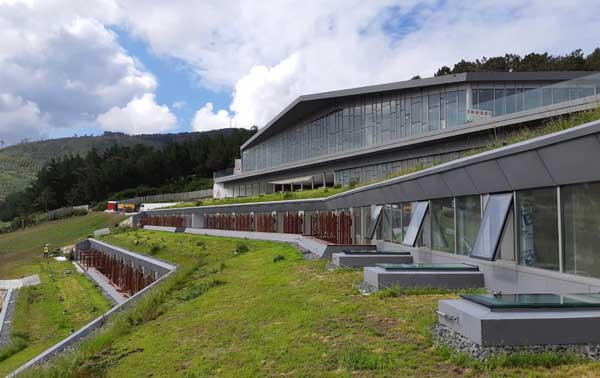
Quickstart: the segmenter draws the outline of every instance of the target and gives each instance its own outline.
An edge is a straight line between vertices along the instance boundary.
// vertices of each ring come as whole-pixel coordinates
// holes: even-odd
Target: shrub
[[[241,243],[237,245],[235,253],[238,254],[243,254],[248,252],[249,250],[248,246],[245,244]]]
[[[161,251],[162,247],[163,246],[157,243],[152,243],[150,247],[150,254],[154,256],[154,255],[158,254]]]
[[[275,263],[286,260],[285,257],[279,254],[277,255],[273,258],[273,262]]]

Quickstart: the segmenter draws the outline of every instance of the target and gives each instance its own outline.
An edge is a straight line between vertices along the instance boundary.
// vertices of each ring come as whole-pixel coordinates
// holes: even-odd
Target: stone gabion
[[[458,353],[466,353],[472,358],[479,360],[484,361],[493,356],[521,352],[541,353],[546,352],[565,353],[572,354],[595,360],[600,360],[600,344],[577,344],[559,345],[551,344],[547,345],[503,346],[482,346],[470,340],[459,333],[442,324],[438,323],[432,329],[434,342],[438,345],[444,345]]]

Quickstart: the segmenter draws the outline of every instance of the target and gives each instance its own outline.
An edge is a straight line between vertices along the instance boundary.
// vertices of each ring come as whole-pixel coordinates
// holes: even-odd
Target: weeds
[[[207,282],[202,282],[185,289],[179,296],[182,301],[186,301],[194,299],[206,293],[210,289],[215,287],[224,285],[225,283],[223,280],[213,279]]]
[[[485,293],[485,289],[462,289],[460,290],[430,287],[406,287],[395,286],[375,292],[373,295],[378,298],[382,299],[414,295],[432,295],[455,294],[478,294]]]
[[[286,260],[285,257],[279,254],[277,255],[273,258],[273,262],[275,263]]]
[[[338,356],[338,363],[340,367],[351,371],[360,370],[372,370],[384,368],[386,364],[386,361],[383,356],[372,351],[361,345],[350,345],[342,348]]]
[[[243,243],[239,243],[236,247],[235,253],[238,254],[243,254],[248,252],[249,251],[249,247],[245,244]]]

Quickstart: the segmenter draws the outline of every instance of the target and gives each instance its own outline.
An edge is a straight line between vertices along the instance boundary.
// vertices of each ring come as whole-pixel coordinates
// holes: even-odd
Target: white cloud
[[[213,112],[213,103],[208,102],[196,112],[192,122],[192,129],[199,132],[204,131],[226,128],[232,126],[232,119],[228,111],[224,110],[220,110],[216,112]]]
[[[97,121],[105,131],[118,131],[130,134],[148,134],[165,132],[171,130],[176,126],[177,120],[166,105],[160,106],[156,104],[155,95],[151,93],[147,93],[140,97],[136,97],[129,102],[124,108],[114,107],[107,112],[98,116]]]
[[[203,85],[215,88],[233,88],[232,101],[225,114],[213,109],[212,115],[223,123],[226,114],[232,118],[232,124],[239,127],[247,127],[253,124],[264,125],[299,95],[331,90],[410,79],[413,75],[430,76],[442,65],[451,65],[461,59],[472,59],[511,52],[524,55],[533,51],[560,54],[580,48],[589,53],[597,46],[600,34],[595,25],[600,21],[600,3],[588,1],[545,1],[541,0],[496,2],[491,0],[478,2],[393,0],[365,1],[355,0],[285,1],[256,2],[249,0],[234,3],[215,1],[166,3],[156,0],[144,3],[145,7],[126,4],[128,25],[131,31],[146,40],[156,53],[184,60],[195,70]],[[203,119],[210,118],[204,106]],[[195,22],[199,16],[203,22]]]
[[[187,104],[185,101],[175,101],[174,103],[173,101],[172,107],[173,109],[180,110],[184,108]]]
[[[120,11],[118,5],[110,0],[90,2],[63,0],[24,1],[14,0],[0,2],[0,89],[36,105],[47,121],[47,127],[53,130],[75,129],[92,124],[98,115],[115,106],[123,106],[136,96],[155,91],[157,85],[156,78],[137,62],[119,45],[116,34],[105,25],[120,21]],[[34,134],[22,136],[34,138]]]
[[[41,113],[36,104],[30,101],[27,101],[20,97],[6,93],[0,94],[0,147],[17,143],[25,139],[34,140],[38,140],[48,135],[48,127],[47,116]]]

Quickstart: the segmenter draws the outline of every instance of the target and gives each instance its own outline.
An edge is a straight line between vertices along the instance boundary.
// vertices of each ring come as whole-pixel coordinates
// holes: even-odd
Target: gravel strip
[[[472,358],[483,361],[493,356],[501,354],[508,354],[518,352],[522,352],[541,353],[545,352],[566,353],[572,354],[596,360],[600,360],[600,344],[581,344],[559,345],[544,345],[522,346],[481,346],[446,326],[438,323],[432,329],[434,343],[440,345],[444,345],[459,353],[466,353]]]

